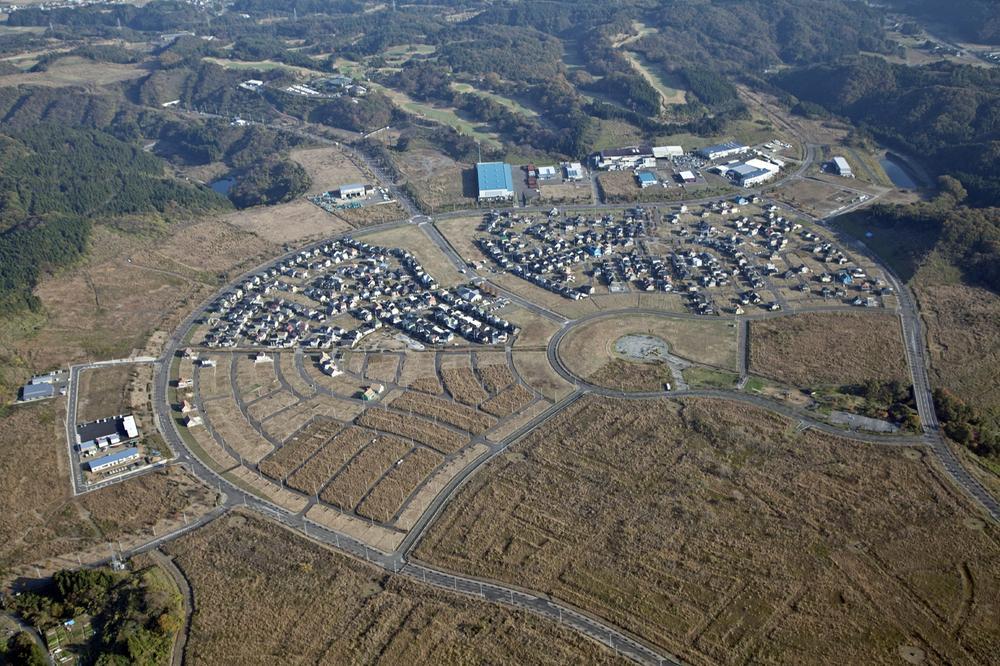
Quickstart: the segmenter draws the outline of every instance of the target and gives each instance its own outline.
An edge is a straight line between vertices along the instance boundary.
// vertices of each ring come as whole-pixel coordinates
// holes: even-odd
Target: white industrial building
[[[657,146],[652,148],[653,157],[659,159],[664,159],[683,156],[684,152],[682,146]]]
[[[621,170],[638,168],[642,167],[655,168],[656,164],[653,149],[649,146],[630,146],[626,147],[603,150],[596,154],[592,158],[594,166],[598,169],[609,170]]]
[[[737,142],[731,141],[725,143],[704,147],[697,150],[697,154],[702,157],[709,160],[717,160],[747,152],[750,149],[746,146]]]
[[[835,156],[832,161],[831,165],[834,172],[841,177],[850,178],[854,177],[851,167],[844,157],[840,156]]]

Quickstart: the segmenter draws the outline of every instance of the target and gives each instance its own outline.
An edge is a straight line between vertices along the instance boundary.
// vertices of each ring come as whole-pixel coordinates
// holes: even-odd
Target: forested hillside
[[[825,64],[783,72],[773,79],[776,84],[799,99],[815,103],[868,129],[877,137],[911,154],[938,175],[949,174],[961,180],[973,205],[1000,205],[1000,69],[965,66],[943,63],[919,67],[895,65],[875,57],[855,57],[833,64]]]

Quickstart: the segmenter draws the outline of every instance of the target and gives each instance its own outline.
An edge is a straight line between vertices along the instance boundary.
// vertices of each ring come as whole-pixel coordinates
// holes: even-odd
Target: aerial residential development
[[[994,163],[1000,139],[1000,14],[989,0],[855,2],[851,0],[707,0],[400,3],[182,0],[51,2],[0,3],[0,626],[0,664],[428,664],[991,664],[1000,652],[1000,394],[1000,183]]]

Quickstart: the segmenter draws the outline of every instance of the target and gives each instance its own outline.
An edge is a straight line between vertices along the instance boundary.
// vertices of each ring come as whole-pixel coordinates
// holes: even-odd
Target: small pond
[[[225,196],[228,194],[234,183],[234,179],[223,178],[210,183],[210,187],[216,192]]]
[[[888,154],[880,160],[880,164],[885,172],[896,187],[904,189],[915,190],[918,186],[915,181],[900,163],[892,158],[891,154]]]

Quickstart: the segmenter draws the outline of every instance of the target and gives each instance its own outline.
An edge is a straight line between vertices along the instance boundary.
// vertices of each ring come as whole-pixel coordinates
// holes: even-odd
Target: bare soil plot
[[[436,368],[436,352],[408,352],[405,357],[399,381],[400,386],[434,395],[444,393],[438,378]]]
[[[427,272],[436,279],[443,286],[451,286],[466,282],[468,277],[461,275],[441,250],[420,226],[412,225],[405,225],[396,228],[360,236],[365,242],[384,246],[404,248],[412,253]]]
[[[539,201],[545,204],[561,205],[574,204],[592,204],[593,192],[589,181],[581,182],[565,182],[541,183],[539,189]]]
[[[470,263],[482,262],[489,264],[490,260],[482,252],[474,240],[478,229],[482,222],[482,216],[476,216],[438,220],[434,220],[434,225],[452,246],[462,259]]]
[[[671,354],[695,362],[726,369],[737,369],[736,331],[731,322],[711,319],[697,320],[665,316],[624,314],[620,316],[596,319],[572,330],[560,341],[558,352],[561,359],[568,369],[578,376],[596,383],[600,379],[611,381],[628,380],[630,370],[640,374],[637,379],[654,379],[664,374],[658,369],[640,367],[655,364],[627,363],[627,371],[611,362],[619,360],[613,349],[615,342],[625,334],[641,334],[652,335],[665,341]],[[618,389],[620,383],[604,384]]]
[[[394,434],[446,454],[452,453],[460,449],[468,440],[467,436],[423,418],[377,409],[367,409],[356,420],[357,424],[382,432]]]
[[[443,457],[429,449],[415,448],[390,469],[376,484],[357,508],[357,514],[382,522],[389,522],[404,504],[406,499],[417,487],[442,461]]]
[[[300,400],[294,395],[288,391],[280,390],[264,396],[247,406],[247,414],[258,422],[273,416],[277,413],[297,403]]]
[[[396,354],[369,354],[367,358],[367,365],[365,369],[365,375],[367,379],[373,380],[382,383],[395,383],[397,369],[402,360],[400,356]]]
[[[86,422],[130,412],[129,390],[130,376],[135,368],[131,363],[84,370],[79,375],[77,410],[77,422]]]
[[[317,194],[337,189],[341,186],[360,183],[370,185],[377,184],[372,176],[359,168],[343,151],[335,147],[321,147],[294,150],[289,153],[290,158],[301,165],[306,171],[313,183],[306,195]]]
[[[1000,543],[995,524],[980,520],[964,495],[950,484],[923,450],[871,446],[809,431],[797,432],[792,422],[764,410],[721,400],[621,401],[586,397],[552,418],[482,470],[454,497],[418,547],[416,557],[474,575],[500,579],[572,602],[674,652],[688,663],[898,663],[900,650],[915,644],[945,661],[972,663],[989,661],[1000,641],[992,600],[1000,593]]]
[[[795,386],[810,387],[819,385],[861,383],[867,380],[889,381],[894,379],[908,383],[909,377],[898,318],[892,315],[845,313],[808,313],[751,322],[749,332],[750,366],[752,372]]]
[[[263,519],[241,513],[231,513],[165,547],[190,583],[199,608],[193,616],[185,652],[186,661],[210,664],[237,663],[251,666],[274,663],[275,655],[294,655],[305,663],[345,664],[528,663],[541,665],[575,663],[625,663],[598,644],[527,613],[469,599],[413,583],[335,553]]]
[[[320,500],[348,511],[353,511],[371,487],[394,465],[410,452],[412,448],[410,444],[396,437],[380,435],[368,444],[337,473],[321,492]]]
[[[441,398],[421,395],[411,392],[406,392],[388,404],[396,410],[409,412],[448,424],[474,434],[479,434],[487,430],[495,424],[496,420],[472,407]]]
[[[316,419],[306,425],[281,446],[259,463],[260,470],[268,476],[280,480],[285,478],[304,463],[307,459],[318,451],[343,428],[343,423],[327,419]]]

